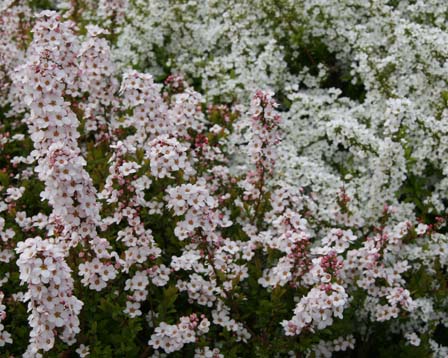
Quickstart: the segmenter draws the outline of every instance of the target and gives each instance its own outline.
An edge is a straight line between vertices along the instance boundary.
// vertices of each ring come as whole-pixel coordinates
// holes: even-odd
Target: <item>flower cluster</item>
[[[14,70],[18,63],[22,63],[24,61],[26,45],[29,39],[29,31],[31,27],[32,19],[32,14],[31,10],[27,5],[25,1],[21,1],[5,0],[0,7],[0,32],[2,35],[0,41],[0,106],[6,106],[9,102],[15,110],[11,111],[10,115],[19,110],[19,108],[23,108],[23,104],[20,104],[20,100],[16,97],[17,93],[17,89],[13,81],[14,77]]]
[[[19,0],[0,5],[0,113],[3,119],[0,130],[0,210],[0,356],[73,356],[162,357],[168,354],[214,358],[229,356],[290,356],[323,357],[350,355],[388,357],[398,352],[418,356],[446,357],[448,240],[446,219],[448,98],[446,80],[447,7],[438,0],[430,0],[427,7],[415,1],[357,0],[238,1],[227,3],[218,0],[154,1],[55,1],[51,6],[61,10],[36,12],[48,2]]]
[[[13,342],[10,333],[5,330],[4,326],[1,322],[6,318],[5,305],[3,304],[4,294],[1,290],[0,293],[0,347],[4,346],[6,344],[10,344]]]
[[[280,122],[280,114],[274,110],[277,104],[272,98],[273,94],[269,92],[257,91],[251,103],[251,124],[252,136],[250,139],[248,152],[252,162],[256,165],[258,171],[265,171],[272,172],[277,158],[275,149],[280,140],[278,131],[278,127]]]
[[[195,352],[194,358],[224,358],[224,354],[220,354],[220,350],[217,348],[211,349],[207,346],[205,347],[196,349]]]
[[[150,162],[151,172],[152,176],[159,178],[172,177],[172,173],[182,170],[184,176],[188,177],[194,174],[194,170],[191,166],[189,161],[187,158],[187,153],[189,149],[187,145],[179,142],[176,138],[171,138],[167,135],[160,135],[152,141],[148,143],[147,158]]]
[[[27,121],[35,149],[33,154],[39,163],[35,170],[40,178],[45,184],[45,189],[40,196],[47,200],[53,209],[48,221],[48,234],[54,237],[54,242],[47,249],[57,251],[56,259],[60,260],[60,249],[63,253],[62,258],[68,255],[68,250],[81,242],[90,246],[95,257],[107,259],[111,256],[107,251],[110,247],[108,241],[97,236],[96,227],[100,224],[99,206],[96,200],[96,191],[88,174],[84,169],[86,162],[82,157],[77,143],[79,122],[65,96],[76,96],[78,92],[77,52],[79,47],[78,40],[74,33],[74,24],[69,22],[61,22],[58,14],[46,11],[42,13],[33,30],[34,34],[33,43],[29,50],[29,60],[22,68],[21,81],[26,94],[25,101],[30,108],[30,115]],[[30,350],[35,353],[40,349],[49,350],[54,344],[54,333],[41,335],[42,326],[47,331],[52,331],[54,322],[45,323],[46,314],[39,314],[33,321],[32,341],[35,346]],[[91,288],[99,289],[102,282],[107,281],[114,277],[115,271],[101,267],[101,271],[94,271],[95,264],[81,264],[80,272],[84,277],[84,284],[90,283]],[[63,333],[63,339],[68,342],[74,341],[72,335],[78,332],[76,317],[81,308],[70,309],[74,317],[73,328],[67,327]],[[66,278],[65,287],[55,283],[56,287],[51,287],[53,297],[61,294],[58,289],[72,293],[73,280]],[[28,307],[36,312],[40,312],[40,306],[45,302],[38,294],[34,295],[28,287],[32,298]],[[34,267],[33,256],[24,255],[17,261],[23,273],[28,267]],[[62,327],[67,323],[65,317],[58,319],[56,327]],[[40,244],[41,238],[35,237],[36,245],[40,245],[44,251],[48,247]],[[34,284],[48,283],[48,276]],[[71,276],[68,267],[64,269],[66,275]],[[51,271],[45,270],[45,275],[54,275]],[[21,282],[28,282],[28,277],[24,276]],[[39,336],[38,340],[33,342],[35,336]]]
[[[132,110],[132,115],[128,115],[124,124],[127,127],[132,127],[136,128],[136,134],[126,139],[134,145],[141,147],[148,139],[152,139],[161,134],[170,133],[171,122],[167,116],[167,107],[160,93],[161,86],[153,82],[153,77],[148,74],[143,74],[136,71],[129,71],[124,74],[120,89],[123,99],[123,105]]]
[[[325,284],[311,289],[305,297],[301,298],[294,311],[294,315],[291,320],[282,322],[286,335],[299,335],[303,330],[308,329],[312,331],[315,329],[322,329],[330,326],[333,322],[333,317],[337,317],[342,318],[342,313],[344,308],[348,302],[348,296],[343,287],[337,284]]]
[[[28,306],[31,313],[28,319],[31,329],[29,346],[26,353],[26,357],[34,357],[40,350],[49,351],[55,343],[56,332],[60,330],[59,337],[65,342],[72,345],[75,341],[75,335],[80,332],[78,316],[84,304],[73,295],[73,280],[71,276],[71,270],[65,261],[65,252],[59,245],[38,237],[34,237],[18,244],[16,251],[20,256],[17,262],[20,269],[20,281],[28,285],[28,290],[23,299],[30,302]]]
[[[90,25],[87,26],[88,36],[87,40],[83,42],[79,51],[79,70],[81,71],[80,80],[80,91],[90,94],[87,102],[81,101],[80,106],[84,112],[84,116],[86,120],[85,127],[87,131],[96,131],[99,127],[106,131],[110,116],[109,112],[115,106],[114,95],[118,88],[118,83],[114,76],[115,70],[111,57],[109,45],[107,41],[99,36],[106,35],[106,31],[96,26]]]
[[[176,215],[187,215],[189,210],[192,212],[197,213],[203,209],[208,207],[212,208],[216,205],[213,198],[204,186],[205,183],[200,183],[204,185],[196,184],[183,184],[166,190],[168,195],[167,200],[167,207],[172,209]]]
[[[446,5],[436,0],[426,5],[407,0],[395,2],[380,0],[370,7],[364,0],[341,2],[336,0],[286,1],[280,4],[270,0],[261,8],[250,3],[227,4],[215,0],[157,4],[145,2],[130,5],[128,19],[119,37],[115,51],[122,64],[145,65],[151,73],[168,75],[166,68],[198,82],[208,98],[236,98],[246,104],[257,88],[272,88],[286,97],[285,133],[278,164],[285,180],[295,185],[308,186],[319,196],[320,216],[327,219],[333,217],[337,203],[336,194],[343,185],[353,198],[351,221],[371,220],[380,213],[385,202],[396,206],[401,219],[412,216],[415,203],[399,201],[395,194],[404,187],[408,189],[414,176],[425,178],[430,193],[421,198],[426,207],[440,211],[445,207],[443,194],[448,182],[441,175],[433,176],[434,172],[445,173],[445,149],[446,95],[446,52],[442,44],[448,35],[444,24]],[[160,56],[160,47],[164,49],[164,56]]]
[[[316,358],[331,358],[334,352],[339,352],[346,351],[349,349],[353,349],[355,345],[355,338],[351,335],[346,337],[340,337],[331,341],[321,341],[313,347],[313,352]]]
[[[199,317],[195,314],[191,314],[190,316],[185,316],[181,317],[178,324],[174,325],[170,325],[163,323],[158,327],[157,327],[148,344],[156,349],[162,348],[167,353],[175,352],[180,349],[186,344],[194,342],[199,335],[206,333],[209,331],[210,322],[204,317]]]

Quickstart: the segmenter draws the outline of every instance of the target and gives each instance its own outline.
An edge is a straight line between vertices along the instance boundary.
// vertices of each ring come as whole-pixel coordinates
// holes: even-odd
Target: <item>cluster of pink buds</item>
[[[252,137],[249,146],[249,154],[252,161],[256,166],[258,171],[264,170],[270,173],[273,171],[277,157],[275,148],[280,141],[279,125],[281,120],[281,116],[276,110],[277,104],[273,98],[273,93],[269,92],[257,91],[252,101],[250,110],[251,116],[251,121]]]
[[[165,79],[164,83],[168,90],[173,94],[178,93],[182,93],[188,86],[185,82],[184,78],[180,75],[176,74],[171,74]]]
[[[340,271],[343,267],[343,263],[342,261],[338,259],[337,255],[335,252],[331,252],[321,258],[320,261],[320,265],[322,269],[326,272],[331,273],[335,275],[338,275]]]

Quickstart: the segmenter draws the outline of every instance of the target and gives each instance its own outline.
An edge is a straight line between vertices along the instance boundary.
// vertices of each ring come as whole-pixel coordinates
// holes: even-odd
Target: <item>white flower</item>
[[[90,354],[90,350],[89,346],[87,346],[83,344],[81,344],[76,350],[76,352],[79,356],[80,358],[84,358],[89,356]]]

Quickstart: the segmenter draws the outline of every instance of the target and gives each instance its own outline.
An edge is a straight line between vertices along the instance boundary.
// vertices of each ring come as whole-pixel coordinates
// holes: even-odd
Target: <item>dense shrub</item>
[[[159,357],[167,355],[201,357],[448,357],[448,239],[446,233],[448,123],[447,6],[444,1],[287,0],[277,1],[173,1],[129,0],[41,1],[7,0],[0,6],[0,151],[0,355],[7,357]]]

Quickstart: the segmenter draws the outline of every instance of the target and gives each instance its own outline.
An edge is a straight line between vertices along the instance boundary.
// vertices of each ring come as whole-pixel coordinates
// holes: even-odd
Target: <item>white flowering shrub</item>
[[[269,357],[447,357],[448,351],[448,243],[446,218],[448,181],[447,6],[444,1],[328,0],[235,1],[173,0],[62,1],[8,0],[0,5],[0,357],[13,357]]]

